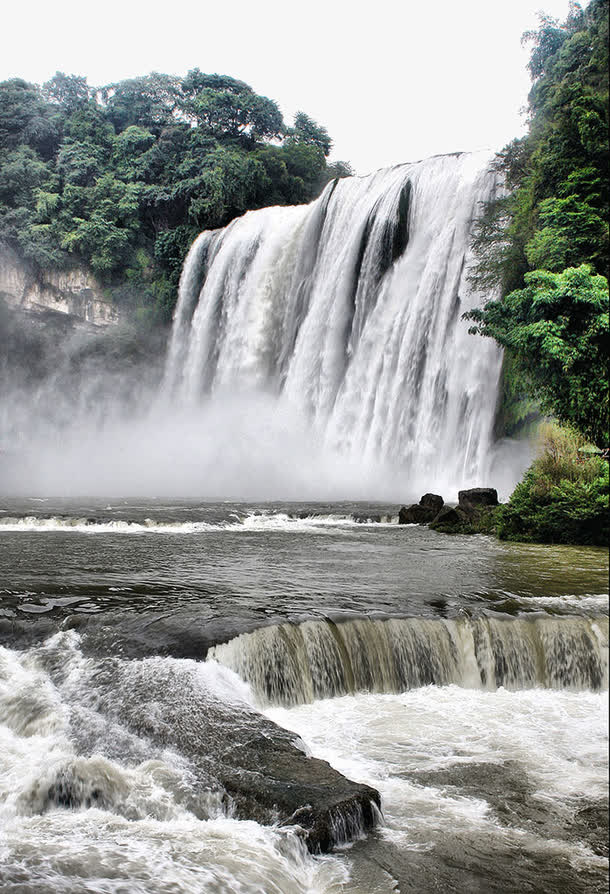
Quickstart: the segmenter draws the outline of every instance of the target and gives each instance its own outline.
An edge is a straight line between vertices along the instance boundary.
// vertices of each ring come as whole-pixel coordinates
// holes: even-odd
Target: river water
[[[397,506],[370,504],[264,504],[44,499],[4,501],[0,513],[0,873],[2,892],[21,892],[344,892],[374,894],[411,891],[596,892],[607,886],[608,551],[599,549],[505,544],[486,537],[448,537],[420,527],[396,525]],[[320,856],[308,853],[295,825],[282,825],[227,795],[225,762],[230,749],[244,745],[255,730],[267,741],[325,760],[349,779],[370,785],[381,794],[383,819],[375,830]]]

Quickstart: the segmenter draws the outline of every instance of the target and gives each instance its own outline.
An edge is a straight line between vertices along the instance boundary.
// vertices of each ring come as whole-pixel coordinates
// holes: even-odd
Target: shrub
[[[534,462],[512,495],[508,504],[501,509],[498,525],[498,534],[501,539],[538,542],[607,545],[610,531],[608,504],[609,485],[608,464],[598,456],[580,452],[585,445],[582,438],[571,429],[548,423],[543,429],[543,452]]]

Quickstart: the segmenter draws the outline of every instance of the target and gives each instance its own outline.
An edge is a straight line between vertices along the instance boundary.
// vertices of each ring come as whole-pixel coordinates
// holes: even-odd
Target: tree
[[[277,104],[234,77],[192,70],[182,79],[157,72],[90,90],[84,77],[58,72],[41,88],[16,78],[0,84],[0,238],[39,267],[61,268],[77,261],[90,265],[117,301],[145,305],[165,321],[171,318],[183,257],[199,230],[223,226],[249,209],[308,201],[316,197],[330,178],[350,173],[343,163],[328,165],[324,156],[331,144],[327,132],[301,112],[289,136]]]
[[[42,94],[49,103],[59,106],[68,116],[88,103],[90,93],[86,78],[74,75],[67,75],[62,72],[58,71],[50,80],[43,85]]]
[[[516,407],[520,397],[538,399],[543,410],[553,413],[602,445],[607,444],[608,394],[604,384],[607,372],[608,288],[606,278],[610,256],[608,230],[610,195],[608,176],[608,0],[593,0],[585,10],[573,2],[564,24],[543,15],[539,29],[524,36],[533,45],[529,67],[533,82],[529,97],[529,133],[508,145],[499,155],[496,164],[504,179],[505,191],[487,206],[472,243],[477,260],[473,278],[479,288],[499,290],[501,296],[470,316],[478,325],[472,330],[494,338],[507,349],[506,375],[512,379],[508,390]],[[514,408],[501,407],[505,416],[510,416]]]
[[[608,437],[608,387],[605,375],[609,318],[608,282],[604,276],[592,274],[591,267],[582,266],[557,273],[539,270],[525,274],[525,287],[499,300],[488,302],[484,308],[471,311],[466,317],[478,324],[469,331],[493,338],[507,350],[530,386],[530,393],[537,397],[543,410],[576,427],[595,443],[606,446]]]
[[[473,278],[482,287],[497,285],[506,290],[522,287],[524,274],[531,269],[555,269],[589,263],[601,275],[607,274],[610,261],[608,222],[610,214],[610,185],[607,174],[608,160],[608,0],[593,0],[585,10],[573,3],[568,17],[562,25],[543,15],[539,29],[523,36],[533,44],[529,70],[534,80],[529,96],[529,133],[523,138],[512,142],[498,155],[497,166],[504,179],[508,195],[499,196],[489,205],[475,235],[474,246],[478,259]]]
[[[37,87],[28,83],[21,79],[11,79],[0,84],[0,148],[13,149],[20,145],[30,146],[46,160],[51,157],[59,142],[59,132],[52,119],[52,111],[43,100]]]
[[[276,138],[280,136],[284,128],[281,112],[275,102],[257,94],[245,83],[226,76],[204,74],[196,69],[189,72],[182,84],[182,91],[185,97],[181,107],[183,112],[208,133],[219,139],[246,136],[253,140]]]
[[[133,125],[148,129],[157,135],[162,128],[172,124],[179,106],[180,84],[179,79],[168,75],[154,72],[149,75],[119,82],[102,88],[101,94],[106,103],[106,115],[118,133]]]
[[[298,143],[303,143],[315,146],[320,149],[325,157],[328,156],[332,147],[332,141],[325,127],[317,124],[313,119],[300,110],[296,115],[293,128],[289,133],[290,138]]]

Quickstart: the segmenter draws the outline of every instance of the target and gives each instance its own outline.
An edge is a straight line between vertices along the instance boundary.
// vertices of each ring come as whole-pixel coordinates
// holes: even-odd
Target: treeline
[[[247,84],[227,76],[205,74],[195,68],[182,78],[157,73],[97,88],[89,87],[85,78],[59,72],[41,87],[16,78],[0,84],[0,237],[36,268],[50,269],[68,266],[75,259],[86,263],[104,283],[115,300],[130,306],[142,319],[168,320],[173,308],[182,261],[191,242],[200,230],[221,227],[248,209],[305,202],[315,198],[330,179],[351,174],[349,164],[327,162],[332,143],[326,129],[299,111],[292,127],[286,126],[276,102],[255,93]]]
[[[543,411],[572,426],[588,439],[601,446],[608,445],[608,285],[610,190],[608,175],[608,0],[593,0],[584,10],[574,2],[564,23],[542,15],[539,29],[523,36],[532,46],[529,68],[533,83],[529,97],[529,129],[526,136],[507,145],[497,160],[506,184],[506,193],[490,204],[474,241],[479,262],[474,279],[480,287],[496,289],[501,297],[469,315],[475,324],[473,330],[496,339],[505,348],[508,394],[525,393],[536,398]]]

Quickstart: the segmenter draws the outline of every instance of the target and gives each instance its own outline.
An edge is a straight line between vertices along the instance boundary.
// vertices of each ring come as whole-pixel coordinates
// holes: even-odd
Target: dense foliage
[[[573,431],[555,426],[547,426],[544,435],[543,452],[530,468],[511,496],[509,503],[500,509],[498,521],[498,534],[502,539],[539,542],[592,544],[606,546],[610,535],[608,504],[609,487],[608,462],[587,452],[582,438]]]
[[[39,269],[67,266],[74,259],[85,262],[100,277],[116,300],[133,303],[146,315],[167,319],[173,306],[181,264],[190,243],[200,230],[220,227],[247,210],[275,204],[293,204],[312,200],[330,179],[351,173],[348,164],[326,162],[332,143],[326,130],[301,111],[287,128],[276,102],[257,94],[241,80],[192,70],[183,79],[156,73],[93,90],[83,77],[58,73],[42,88],[18,79],[0,83],[0,237]]]
[[[533,44],[529,67],[534,82],[529,97],[529,133],[512,143],[500,154],[498,163],[506,184],[506,192],[489,205],[474,240],[479,262],[474,276],[479,286],[499,288],[500,298],[468,316],[477,323],[473,330],[497,339],[506,349],[512,377],[528,395],[538,398],[543,409],[574,425],[586,436],[605,446],[608,436],[607,344],[608,321],[608,219],[610,207],[610,185],[608,181],[608,0],[593,0],[585,10],[574,3],[564,24],[543,15],[539,29],[524,36]]]
[[[608,282],[602,275],[592,275],[587,264],[558,273],[539,270],[525,274],[525,287],[508,294],[503,300],[489,302],[484,311],[475,311],[469,316],[480,321],[476,331],[494,338],[511,352],[518,369],[526,375],[530,384],[530,393],[538,397],[543,411],[573,425],[594,442],[603,443],[607,437],[608,391],[603,377],[607,356],[608,324]]]

